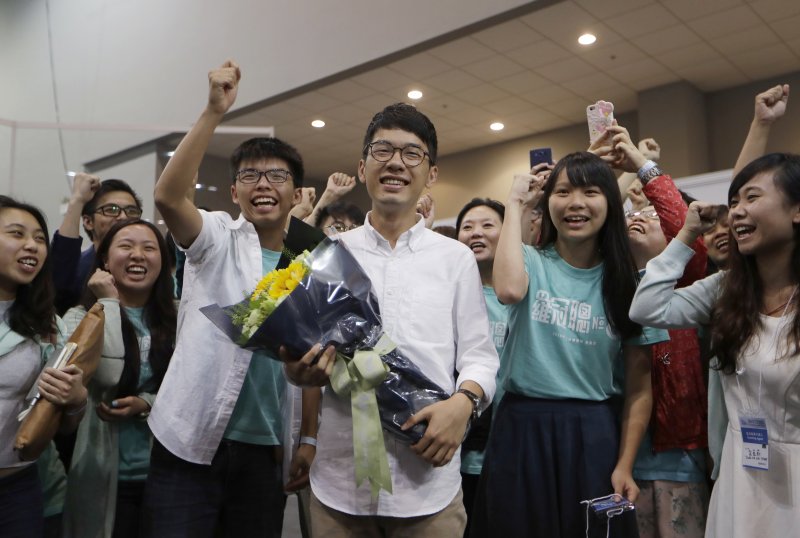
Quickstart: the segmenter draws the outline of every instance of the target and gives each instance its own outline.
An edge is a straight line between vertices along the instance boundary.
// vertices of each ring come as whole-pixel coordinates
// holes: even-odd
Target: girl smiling
[[[628,318],[627,311],[636,287],[636,269],[628,242],[621,200],[614,173],[599,157],[588,153],[573,153],[557,163],[544,187],[541,247],[522,246],[519,216],[525,206],[534,203],[544,179],[534,176],[516,176],[506,206],[506,214],[494,262],[494,286],[498,299],[509,306],[509,336],[502,354],[503,371],[500,381],[506,393],[498,408],[486,454],[476,508],[485,504],[485,515],[477,514],[472,536],[497,535],[567,537],[583,535],[587,521],[581,501],[616,492],[634,501],[639,491],[631,475],[634,458],[649,419],[651,403],[648,345],[665,338],[662,333],[642,328]],[[610,521],[614,536],[636,535],[636,520],[629,514]]]
[[[62,342],[65,329],[55,314],[47,227],[42,213],[32,206],[18,202],[6,196],[0,196],[0,418],[0,527],[4,536],[13,537],[41,536],[43,526],[43,510],[42,489],[36,466],[29,462],[22,462],[13,450],[14,440],[19,424],[16,416],[24,409],[26,396],[39,378],[38,389],[43,398],[63,408],[62,431],[74,430],[86,407],[86,390],[83,386],[81,369],[73,365],[61,369],[43,368],[45,362]]]
[[[711,325],[711,350],[718,362],[711,365],[719,371],[729,421],[722,452],[719,477],[712,494],[706,530],[706,537],[792,536],[800,524],[800,505],[796,493],[800,483],[800,407],[797,396],[800,385],[800,318],[797,313],[800,266],[800,156],[785,154],[769,154],[750,163],[737,174],[728,191],[730,238],[727,271],[717,273],[678,291],[673,288],[691,254],[688,245],[715,225],[716,207],[701,202],[691,203],[684,227],[663,253],[651,261],[631,307],[632,319],[666,328]]]
[[[98,247],[95,272],[89,279],[82,306],[71,309],[64,318],[68,325],[77,324],[96,300],[103,303],[106,313],[103,358],[89,386],[90,399],[95,412],[88,415],[79,428],[69,477],[65,510],[65,536],[139,536],[140,510],[149,463],[151,433],[145,421],[173,351],[177,317],[173,297],[173,284],[168,261],[166,244],[156,226],[141,220],[129,220],[114,224]],[[89,498],[94,509],[85,510]]]

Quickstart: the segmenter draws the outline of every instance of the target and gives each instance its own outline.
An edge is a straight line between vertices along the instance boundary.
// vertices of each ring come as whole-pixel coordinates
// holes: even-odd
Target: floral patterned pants
[[[652,481],[638,480],[637,484],[641,491],[636,503],[636,511],[640,538],[665,538],[676,537],[703,538],[704,534],[709,497],[708,486],[704,483],[691,483],[656,480]]]

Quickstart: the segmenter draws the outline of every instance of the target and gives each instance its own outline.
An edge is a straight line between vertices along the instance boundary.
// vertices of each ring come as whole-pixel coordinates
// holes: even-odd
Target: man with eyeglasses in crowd
[[[78,303],[94,260],[95,250],[113,224],[120,220],[142,217],[142,202],[130,185],[121,179],[109,179],[102,181],[96,176],[79,172],[74,178],[71,196],[61,226],[54,234],[51,253],[57,270],[52,273],[56,290],[56,306],[59,316]],[[90,247],[81,252],[82,241],[79,228],[81,220],[86,234],[92,242]]]
[[[323,399],[317,455],[311,474],[312,497],[310,506],[313,535],[335,538],[351,536],[418,537],[462,536],[467,519],[462,500],[459,450],[469,421],[492,400],[499,360],[488,331],[489,326],[478,270],[472,253],[465,245],[427,229],[417,207],[421,194],[439,177],[436,162],[437,140],[434,126],[427,117],[410,104],[394,104],[375,115],[366,132],[358,176],[367,189],[373,206],[362,226],[339,235],[371,279],[381,311],[384,331],[413,363],[452,397],[422,409],[403,426],[427,422],[427,431],[421,440],[410,446],[385,433],[384,439],[394,492],[381,491],[373,500],[369,481],[355,485],[351,401],[337,396],[328,390]],[[335,360],[335,350],[329,345],[315,363],[319,350],[317,345],[296,362],[284,362],[288,377],[300,385],[325,385]]]
[[[276,138],[255,138],[244,142],[231,154],[232,177],[231,196],[242,212],[237,220],[224,211],[209,212],[198,209],[184,194],[192,183],[216,127],[235,101],[240,77],[240,69],[232,60],[210,72],[207,107],[175,151],[155,187],[155,202],[178,246],[187,254],[175,351],[148,420],[154,438],[144,503],[145,535],[160,538],[180,537],[251,536],[280,538],[285,502],[281,465],[282,422],[281,401],[287,388],[280,361],[237,347],[199,311],[209,304],[229,305],[241,301],[245,290],[253,290],[263,275],[276,267],[282,252],[286,219],[292,207],[300,201],[304,171],[302,159],[295,148]],[[313,410],[300,428],[300,446],[292,463],[290,490],[301,484],[314,457],[319,388],[303,391],[303,406]]]

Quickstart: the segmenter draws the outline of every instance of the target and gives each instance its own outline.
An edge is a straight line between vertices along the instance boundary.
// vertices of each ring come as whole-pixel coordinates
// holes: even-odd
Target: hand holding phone
[[[549,164],[553,162],[552,159],[552,152],[551,148],[541,148],[530,150],[530,167],[532,168],[537,165],[543,163]]]
[[[606,130],[613,124],[614,120],[613,112],[615,108],[611,102],[600,100],[595,103],[588,106],[586,110],[590,137],[590,143],[593,143],[605,134]]]

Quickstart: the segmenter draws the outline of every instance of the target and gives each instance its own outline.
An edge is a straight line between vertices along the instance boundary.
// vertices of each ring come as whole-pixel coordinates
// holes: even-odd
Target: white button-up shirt
[[[203,222],[200,234],[186,251],[183,291],[178,315],[176,347],[148,421],[151,430],[160,443],[176,456],[193,463],[210,464],[220,443],[237,400],[253,353],[237,346],[198,309],[213,303],[226,306],[242,301],[247,292],[254,289],[262,275],[261,247],[254,225],[241,216],[235,221],[225,212],[201,212]]]
[[[488,321],[479,273],[473,254],[465,245],[426,229],[421,219],[399,238],[394,249],[369,223],[369,214],[364,226],[339,235],[370,278],[379,303],[384,329],[401,351],[429,378],[451,394],[463,381],[472,380],[482,387],[488,403],[493,397],[499,360],[488,331]],[[393,495],[382,490],[376,502],[372,500],[368,480],[356,489],[354,470],[351,405],[349,397],[342,399],[329,390],[325,392],[317,451],[311,471],[311,485],[314,493],[325,506],[348,514],[408,517],[427,515],[440,511],[451,502],[459,490],[461,481],[459,451],[447,466],[436,468],[414,453],[408,446],[388,432],[383,432],[392,479]],[[458,380],[454,379],[454,371],[460,372]]]

